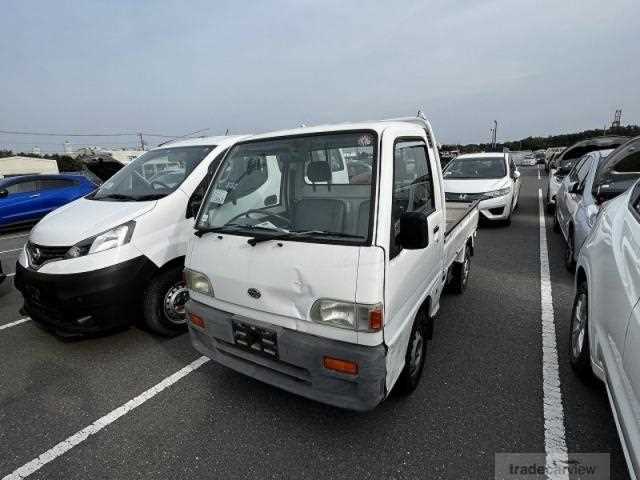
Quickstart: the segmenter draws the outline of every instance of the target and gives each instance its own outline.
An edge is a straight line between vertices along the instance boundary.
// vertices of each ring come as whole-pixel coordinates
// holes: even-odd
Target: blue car
[[[84,176],[80,175],[27,175],[8,178],[0,180],[0,231],[32,225],[47,214],[57,208],[86,195],[96,189],[96,185]]]

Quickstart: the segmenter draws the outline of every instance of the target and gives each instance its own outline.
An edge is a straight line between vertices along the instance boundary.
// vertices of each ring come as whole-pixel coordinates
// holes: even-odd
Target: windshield
[[[202,160],[213,150],[216,146],[192,146],[161,149],[150,151],[137,158],[117,173],[102,185],[91,198],[95,200],[122,200],[137,201],[158,199],[166,196],[176,190]]]
[[[320,134],[251,142],[236,145],[223,160],[200,211],[196,228],[202,231],[218,231],[241,235],[270,238],[276,233],[279,237],[334,243],[362,243],[369,238],[373,174],[375,170],[376,146],[377,139],[375,133],[367,132]]]
[[[566,150],[558,162],[558,173],[569,173],[575,164],[585,155],[591,152],[605,150],[610,150],[619,146],[614,144],[610,144],[608,145],[594,145],[577,147]]]
[[[457,158],[451,161],[444,172],[444,179],[484,179],[501,178],[506,176],[506,165],[504,157],[497,157],[475,157]]]

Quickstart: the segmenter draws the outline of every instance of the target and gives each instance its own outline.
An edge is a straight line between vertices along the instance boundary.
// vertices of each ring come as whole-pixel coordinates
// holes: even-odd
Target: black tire
[[[452,274],[449,286],[449,291],[456,294],[462,294],[466,289],[471,267],[471,257],[468,245],[465,249],[464,261],[461,263],[457,262],[452,265]]]
[[[182,267],[177,267],[160,272],[152,278],[144,293],[143,304],[143,315],[147,326],[154,332],[166,336],[174,336],[187,330],[186,318],[183,316],[181,320],[177,317],[172,317],[167,311],[165,307],[165,303],[171,297],[188,294],[185,288],[184,292],[176,292],[180,287],[184,288],[184,284],[182,278]],[[183,298],[186,302],[188,296]]]
[[[569,342],[569,354],[571,366],[577,375],[584,380],[593,380],[593,372],[591,366],[589,339],[588,330],[588,294],[586,282],[578,286],[574,302],[571,316]]]
[[[424,368],[427,349],[427,334],[426,329],[428,321],[427,317],[428,313],[421,310],[418,314],[414,322],[410,336],[405,357],[405,364],[396,384],[396,391],[402,395],[409,395],[416,389],[420,381]]]
[[[565,249],[564,261],[566,269],[570,272],[574,274],[576,266],[575,255],[575,244],[573,230],[569,227],[569,233],[566,244]]]
[[[553,227],[553,232],[558,233],[561,231],[559,222],[557,216],[557,209],[556,211],[553,216],[554,216]]]

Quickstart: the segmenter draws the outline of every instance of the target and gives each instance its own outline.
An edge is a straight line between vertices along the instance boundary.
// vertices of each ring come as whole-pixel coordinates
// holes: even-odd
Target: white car
[[[445,283],[457,292],[462,292],[467,284],[478,219],[476,204],[445,204],[439,156],[431,126],[422,118],[413,118],[308,128],[259,135],[238,143],[229,151],[211,185],[196,222],[196,234],[184,264],[190,298],[187,306],[192,344],[199,352],[230,368],[286,390],[336,406],[358,410],[372,409],[396,387],[408,393],[417,387],[423,370],[427,344]],[[280,169],[274,178],[283,193],[278,203],[266,205],[259,201],[241,203],[234,183],[228,183],[222,173],[229,169],[243,170],[248,159],[259,162],[276,156]],[[347,178],[329,162],[335,154],[357,149],[359,159],[372,167],[372,175]],[[255,177],[256,183],[270,183],[270,178]]]
[[[178,141],[147,152],[120,170],[93,193],[54,211],[42,219],[33,229],[16,265],[15,285],[23,295],[25,312],[34,320],[51,327],[61,333],[93,333],[132,323],[141,316],[149,327],[158,333],[169,335],[186,330],[184,307],[188,294],[182,279],[182,273],[188,240],[193,237],[194,219],[210,181],[224,152],[242,137],[211,137]]]
[[[454,202],[460,201],[464,202],[480,200],[480,212],[487,220],[500,221],[510,225],[512,212],[517,208],[521,183],[519,171],[508,153],[477,153],[458,156],[448,164],[444,171],[444,185],[447,201]]]
[[[581,250],[576,271],[576,293],[571,321],[570,356],[572,367],[581,377],[588,377],[594,374],[605,383],[609,399],[632,478],[637,478],[640,473],[640,181],[625,194],[613,199],[601,212],[594,229]]]

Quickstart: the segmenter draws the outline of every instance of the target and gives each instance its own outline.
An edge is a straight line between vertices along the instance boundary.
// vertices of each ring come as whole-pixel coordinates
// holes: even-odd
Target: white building
[[[8,157],[0,158],[0,177],[19,175],[26,174],[59,173],[59,172],[56,160],[50,159],[16,156]]]

